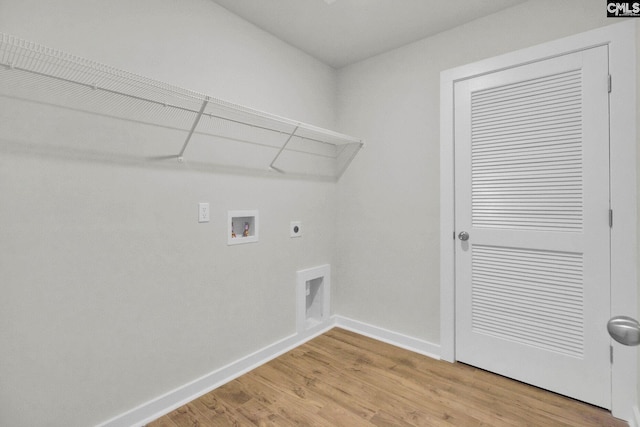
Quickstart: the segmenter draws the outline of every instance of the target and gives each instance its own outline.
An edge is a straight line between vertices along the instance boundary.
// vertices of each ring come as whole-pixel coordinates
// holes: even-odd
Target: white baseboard
[[[634,404],[633,411],[633,417],[631,420],[627,420],[629,424],[630,427],[640,427],[640,410],[638,406]]]
[[[100,424],[96,427],[140,427],[162,416],[232,380],[283,354],[328,331],[336,326],[405,349],[434,358],[439,360],[440,346],[421,340],[341,316],[333,316],[329,321],[304,332],[291,335],[251,354],[193,381]]]
[[[333,318],[336,326],[398,347],[424,355],[436,359],[440,360],[440,346],[432,343],[372,325],[341,316],[334,316]]]
[[[234,362],[139,406],[123,414],[117,416],[97,426],[98,427],[139,427],[160,417],[240,376],[273,359],[301,345],[311,339],[326,332],[334,327],[334,322],[330,321],[323,325],[319,325],[311,330],[300,334],[294,334],[287,337]]]

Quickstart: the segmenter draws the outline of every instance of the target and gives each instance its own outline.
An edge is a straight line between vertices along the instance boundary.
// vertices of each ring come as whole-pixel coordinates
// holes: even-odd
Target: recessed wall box
[[[256,210],[241,210],[237,211],[228,211],[228,245],[258,242],[259,236],[259,212]]]
[[[329,264],[297,272],[297,327],[298,333],[307,332],[313,332],[324,327],[328,324],[330,317],[330,266]]]

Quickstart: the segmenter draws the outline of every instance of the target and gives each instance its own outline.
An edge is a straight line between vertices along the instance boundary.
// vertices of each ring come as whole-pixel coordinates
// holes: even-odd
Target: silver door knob
[[[624,345],[631,346],[636,346],[640,344],[640,323],[635,319],[625,316],[617,316],[612,318],[611,318],[607,324],[607,329],[611,337],[618,342]]]
[[[458,234],[458,238],[462,241],[467,241],[469,238],[469,233],[465,231],[463,231]]]

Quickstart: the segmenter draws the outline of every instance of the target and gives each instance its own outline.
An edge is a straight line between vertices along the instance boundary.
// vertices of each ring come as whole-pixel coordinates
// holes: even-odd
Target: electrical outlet
[[[209,222],[210,218],[210,210],[209,203],[199,203],[198,218],[199,223]]]
[[[292,221],[290,224],[290,236],[291,238],[300,237],[302,236],[302,223],[299,221]]]

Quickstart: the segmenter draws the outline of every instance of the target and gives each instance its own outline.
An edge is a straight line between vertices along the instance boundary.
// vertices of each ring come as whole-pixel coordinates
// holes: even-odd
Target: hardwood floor
[[[625,422],[613,418],[607,411],[459,363],[453,364],[439,361],[336,328],[151,423],[147,427],[239,426],[528,426],[627,426]]]

